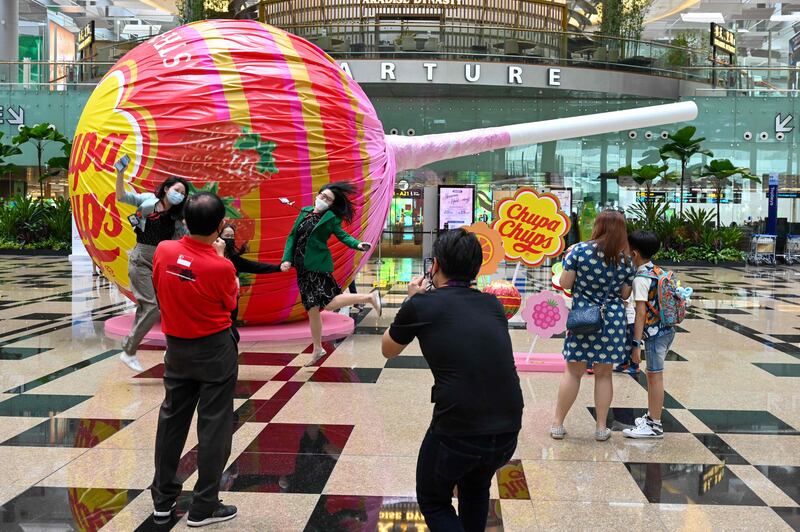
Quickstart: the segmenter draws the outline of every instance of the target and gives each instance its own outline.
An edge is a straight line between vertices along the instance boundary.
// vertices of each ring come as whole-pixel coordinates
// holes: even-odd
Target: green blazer
[[[324,213],[307,240],[304,262],[304,268],[311,271],[326,272],[333,272],[334,268],[332,256],[327,244],[332,234],[347,246],[353,249],[358,249],[359,241],[347,233],[342,227],[342,220],[329,210]],[[297,229],[302,220],[312,211],[314,207],[306,207],[301,210],[287,239],[282,262],[293,262]]]

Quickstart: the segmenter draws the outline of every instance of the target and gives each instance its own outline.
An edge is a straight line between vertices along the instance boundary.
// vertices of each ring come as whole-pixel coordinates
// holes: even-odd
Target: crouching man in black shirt
[[[430,281],[418,277],[409,284],[409,297],[399,310],[394,322],[382,338],[382,352],[386,358],[396,357],[416,336],[436,382],[432,388],[433,419],[419,451],[416,475],[416,487],[418,504],[431,531],[483,531],[487,521],[490,485],[495,472],[511,458],[516,448],[523,406],[522,395],[513,357],[512,345],[503,308],[495,296],[469,288],[479,271],[482,260],[481,248],[475,235],[460,228],[443,233],[434,244]],[[458,517],[450,500],[457,485],[459,506]],[[426,292],[430,282],[434,289]]]

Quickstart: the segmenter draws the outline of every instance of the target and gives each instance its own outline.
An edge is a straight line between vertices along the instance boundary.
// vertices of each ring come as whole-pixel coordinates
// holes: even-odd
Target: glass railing
[[[459,24],[429,24],[422,22],[382,22],[378,24],[331,24],[323,26],[293,25],[286,29],[315,43],[334,57],[389,58],[444,58],[555,64],[637,72],[706,82],[710,81],[710,72],[695,68],[708,62],[707,54],[699,49],[683,48],[657,42],[633,40],[596,34],[517,28]]]
[[[336,24],[308,26],[296,25],[285,29],[311,41],[337,59],[427,59],[545,64],[630,72],[694,81],[707,86],[693,89],[693,96],[728,95],[796,96],[800,88],[800,70],[790,67],[770,67],[710,66],[708,58],[702,50],[677,47],[653,41],[640,41],[593,34],[467,25],[382,22],[378,24]],[[19,90],[68,90],[95,86],[115,62],[25,62],[0,62],[0,88]],[[138,42],[116,43],[121,55]]]
[[[60,91],[94,87],[113,66],[116,62],[48,62],[19,61],[15,62],[0,62],[0,89],[25,90],[47,90]]]

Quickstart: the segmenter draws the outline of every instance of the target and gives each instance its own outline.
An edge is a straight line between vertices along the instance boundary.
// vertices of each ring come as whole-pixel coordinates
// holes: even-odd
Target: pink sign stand
[[[241,337],[240,342],[276,342],[311,341],[310,327],[307,321],[297,322],[269,325],[246,326],[238,328]],[[323,324],[323,340],[327,341],[348,336],[354,332],[354,322],[350,317],[337,313],[325,311],[321,313]],[[120,338],[128,334],[132,327],[135,315],[131,313],[109,319],[105,323],[105,333],[107,337]],[[144,339],[148,344],[165,345],[165,337],[158,322],[147,334]]]

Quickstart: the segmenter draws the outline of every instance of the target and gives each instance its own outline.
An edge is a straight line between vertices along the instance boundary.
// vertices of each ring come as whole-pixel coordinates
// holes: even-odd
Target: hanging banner
[[[768,234],[777,235],[777,225],[778,189],[778,173],[770,173],[768,185],[768,214],[766,226],[766,233]]]
[[[558,198],[548,193],[539,193],[532,189],[523,188],[518,190],[514,198],[505,199],[498,204],[496,221],[491,226],[501,234],[506,259],[511,261],[518,260],[532,267],[540,265],[546,258],[560,254],[565,246],[564,237],[570,229],[570,220],[568,215],[562,211]]]

